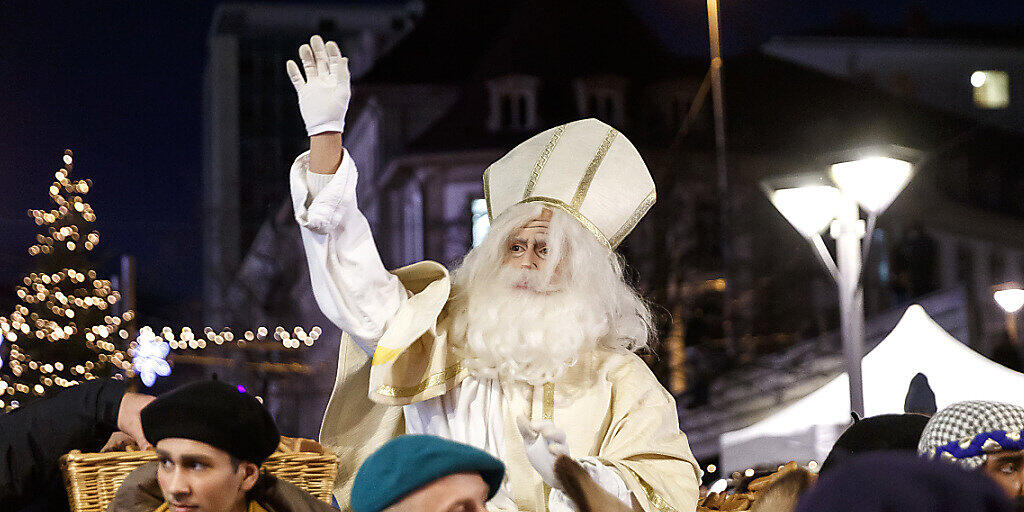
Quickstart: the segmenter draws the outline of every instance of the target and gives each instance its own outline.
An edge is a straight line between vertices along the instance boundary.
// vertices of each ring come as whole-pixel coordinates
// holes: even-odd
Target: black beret
[[[226,383],[215,381],[202,381],[180,387],[162,395],[141,410],[141,419],[143,434],[152,445],[165,438],[181,438],[201,442],[225,451],[233,457],[259,465],[274,452],[280,442],[280,435],[273,419],[264,406],[254,396]]]
[[[915,454],[923,431],[929,420],[927,416],[913,413],[909,414],[885,414],[862,419],[854,423],[838,438],[829,454],[821,466],[819,474],[823,474],[853,456],[873,451],[903,451]]]

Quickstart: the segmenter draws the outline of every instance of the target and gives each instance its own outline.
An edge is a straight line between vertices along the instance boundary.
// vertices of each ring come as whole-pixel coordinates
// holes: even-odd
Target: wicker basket
[[[82,453],[76,450],[61,457],[61,465],[72,512],[104,512],[123,481],[131,471],[148,462],[156,461],[156,454],[152,450],[102,453]],[[262,464],[262,471],[293,484],[326,503],[330,503],[337,470],[337,457],[334,453],[288,452],[277,451]]]

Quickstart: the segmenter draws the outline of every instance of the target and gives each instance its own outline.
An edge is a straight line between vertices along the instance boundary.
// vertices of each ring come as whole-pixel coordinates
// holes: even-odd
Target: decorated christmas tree
[[[36,260],[36,270],[25,277],[16,290],[19,302],[8,316],[0,318],[0,408],[7,411],[49,394],[60,388],[74,385],[84,380],[119,375],[131,377],[133,372],[128,349],[129,325],[135,316],[133,311],[120,311],[120,294],[90,266],[91,257],[99,242],[99,233],[91,227],[97,215],[84,199],[92,184],[90,180],[72,180],[70,176],[73,168],[72,152],[67,150],[48,192],[54,208],[50,210],[29,210],[28,214],[42,230],[28,251]]]

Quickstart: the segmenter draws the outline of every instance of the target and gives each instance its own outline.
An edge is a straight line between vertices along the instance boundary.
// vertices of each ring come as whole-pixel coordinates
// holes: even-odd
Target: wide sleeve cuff
[[[356,208],[355,186],[357,181],[357,170],[348,152],[344,150],[342,160],[336,172],[330,175],[321,175],[308,170],[308,152],[303,153],[295,160],[290,173],[290,182],[296,219],[300,226],[305,227],[316,233],[324,234],[341,226],[350,211]]]

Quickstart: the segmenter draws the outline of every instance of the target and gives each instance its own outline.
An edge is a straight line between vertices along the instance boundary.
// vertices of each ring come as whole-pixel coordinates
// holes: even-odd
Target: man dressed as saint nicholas
[[[695,511],[701,472],[679,427],[675,402],[636,353],[653,340],[650,309],[623,277],[622,259],[613,251],[655,201],[655,185],[640,155],[624,135],[596,119],[586,119],[551,128],[523,142],[482,173],[491,229],[485,238],[452,273],[436,262],[424,261],[388,273],[381,261],[367,223],[355,202],[356,166],[341,143],[351,86],[346,62],[337,45],[315,36],[298,50],[303,70],[292,60],[286,64],[310,138],[310,151],[299,156],[290,170],[291,193],[308,261],[315,298],[324,314],[345,333],[341,342],[335,387],[323,418],[320,441],[340,455],[340,467],[334,495],[345,510],[355,472],[363,460],[389,439],[404,433],[430,434],[478,447],[500,459],[508,468],[499,492],[488,504],[489,510],[541,512],[574,510],[552,469],[556,455],[567,455],[580,463],[602,488],[636,510],[648,512]]]

